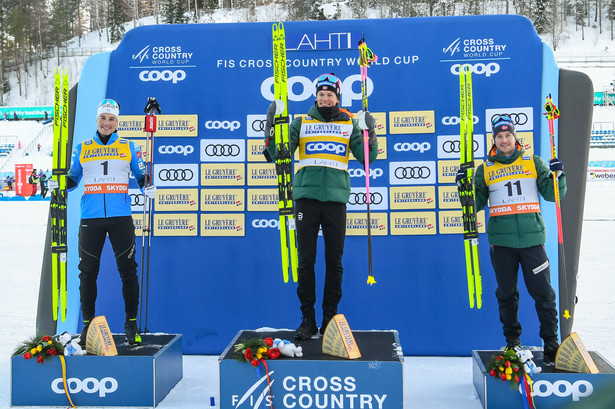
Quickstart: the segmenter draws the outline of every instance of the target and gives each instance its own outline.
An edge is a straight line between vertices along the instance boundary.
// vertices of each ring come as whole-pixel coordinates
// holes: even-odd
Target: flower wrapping
[[[264,339],[256,338],[249,339],[235,345],[234,348],[234,355],[235,359],[241,362],[249,363],[255,367],[259,365],[261,359],[276,359],[280,356],[280,352],[278,348],[273,347],[273,339],[269,337]]]

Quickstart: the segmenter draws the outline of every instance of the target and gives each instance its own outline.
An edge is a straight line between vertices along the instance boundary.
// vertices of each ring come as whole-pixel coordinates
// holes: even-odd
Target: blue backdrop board
[[[483,309],[469,309],[460,212],[454,179],[459,163],[459,66],[468,62],[473,68],[475,156],[480,163],[491,146],[490,120],[495,114],[510,113],[527,152],[548,156],[548,135],[541,113],[546,90],[555,95],[558,69],[528,19],[518,16],[474,16],[468,17],[335,21],[286,23],[290,114],[305,114],[314,101],[314,79],[320,74],[333,71],[342,81],[341,105],[354,113],[362,107],[357,42],[363,35],[379,59],[369,70],[369,106],[379,124],[379,159],[371,166],[372,224],[375,286],[367,286],[367,243],[364,170],[354,158],[350,165],[352,192],[348,210],[343,297],[339,308],[354,329],[398,329],[406,354],[469,355],[472,349],[500,347],[503,343],[494,293],[495,285],[486,235],[481,234],[480,245],[483,280]],[[120,135],[144,145],[143,110],[148,96],[156,96],[161,106],[154,148],[154,181],[159,190],[154,206],[148,329],[184,334],[184,353],[219,354],[239,328],[294,328],[301,322],[295,283],[283,284],[280,258],[275,169],[262,158],[264,114],[273,96],[271,23],[144,26],[130,31],[108,58],[108,72],[103,79],[83,74],[78,88],[93,87],[100,98],[100,84],[106,82],[106,96],[121,102]],[[121,330],[124,318],[119,279],[109,245],[103,254],[97,314],[105,314],[113,330]],[[520,314],[524,344],[539,344],[538,325],[532,302],[522,286]],[[94,131],[95,104],[90,97],[80,120],[87,125],[78,137],[89,138]],[[555,216],[547,215],[550,259],[557,260]],[[133,182],[132,196],[135,222],[139,229],[143,199]],[[318,289],[323,285],[324,259],[321,241],[317,265]],[[78,205],[70,208],[71,221],[78,218]],[[552,262],[553,282],[557,282],[557,263]],[[484,233],[485,215],[482,211],[478,216]],[[70,268],[76,278],[76,260],[73,256]]]

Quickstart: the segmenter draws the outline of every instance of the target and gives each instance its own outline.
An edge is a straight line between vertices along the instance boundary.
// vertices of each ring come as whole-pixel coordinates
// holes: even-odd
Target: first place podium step
[[[270,407],[273,399],[273,408],[364,408],[403,409],[403,357],[397,331],[351,331],[361,352],[361,357],[353,360],[322,354],[322,336],[303,341],[293,340],[294,331],[255,331],[243,330],[238,333],[219,358],[220,376],[220,409],[241,409]],[[263,363],[255,368],[248,363],[237,361],[234,357],[234,345],[249,339],[268,337],[286,339],[303,348],[303,357],[299,358],[282,357],[272,360],[267,360],[271,390],[271,398],[269,395],[267,374]]]

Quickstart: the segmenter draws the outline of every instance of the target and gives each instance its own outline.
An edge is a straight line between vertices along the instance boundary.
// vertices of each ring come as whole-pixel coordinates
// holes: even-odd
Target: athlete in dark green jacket
[[[310,109],[306,117],[297,116],[290,126],[290,146],[292,154],[299,148],[298,170],[293,179],[293,191],[295,202],[297,243],[298,247],[298,283],[297,292],[301,305],[302,323],[295,333],[295,339],[307,339],[317,333],[314,307],[316,299],[314,267],[318,234],[321,228],[324,239],[326,270],[325,285],[322,305],[323,319],[320,332],[323,333],[328,323],[335,314],[342,295],[342,259],[346,229],[346,206],[351,192],[348,168],[350,151],[360,163],[364,163],[364,152],[362,127],[369,130],[369,163],[374,162],[378,153],[373,117],[365,112],[363,121],[354,120],[348,111],[339,108],[340,96],[340,81],[332,74],[323,74],[316,80],[316,102]],[[265,131],[268,155],[274,159],[276,151],[274,138],[269,131],[272,127],[275,108],[275,101],[268,111],[268,125]]]
[[[479,211],[489,202],[489,217],[487,233],[491,249],[490,254],[498,286],[496,293],[501,321],[508,348],[520,346],[521,325],[517,320],[519,297],[517,286],[517,275],[520,264],[528,292],[534,298],[540,325],[540,335],[544,342],[544,363],[551,366],[558,348],[556,295],[550,283],[549,260],[545,252],[546,230],[540,211],[539,195],[548,201],[554,201],[554,177],[558,177],[560,197],[566,194],[566,180],[561,162],[555,157],[548,166],[540,156],[524,154],[524,150],[516,139],[514,127],[510,117],[502,115],[495,118],[492,124],[494,143],[486,162],[478,166],[475,175],[476,207]],[[456,177],[459,184],[461,173]]]

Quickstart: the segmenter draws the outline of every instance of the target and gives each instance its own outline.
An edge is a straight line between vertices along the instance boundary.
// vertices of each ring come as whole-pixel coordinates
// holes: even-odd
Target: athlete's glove
[[[459,188],[461,188],[463,184],[463,180],[464,180],[466,176],[466,172],[461,169],[459,169],[456,175],[455,180],[455,181]]]
[[[156,193],[157,189],[156,186],[152,185],[147,187],[143,190],[144,195],[149,199],[151,199],[155,198]]]
[[[558,179],[562,173],[564,168],[562,162],[556,157],[552,158],[549,162],[549,167],[552,173],[556,175]]]
[[[369,111],[358,111],[358,123],[360,128],[364,130],[368,130],[369,139],[369,143],[370,149],[377,145],[377,139],[375,127],[375,120]]]
[[[48,179],[47,184],[48,188],[52,190],[57,188],[59,187],[59,183],[55,180],[53,178],[49,178],[51,179]]]
[[[267,112],[266,124],[264,130],[266,138],[273,137],[273,133],[274,121],[275,115],[280,115],[284,110],[284,102],[280,100],[274,100],[269,106]]]

